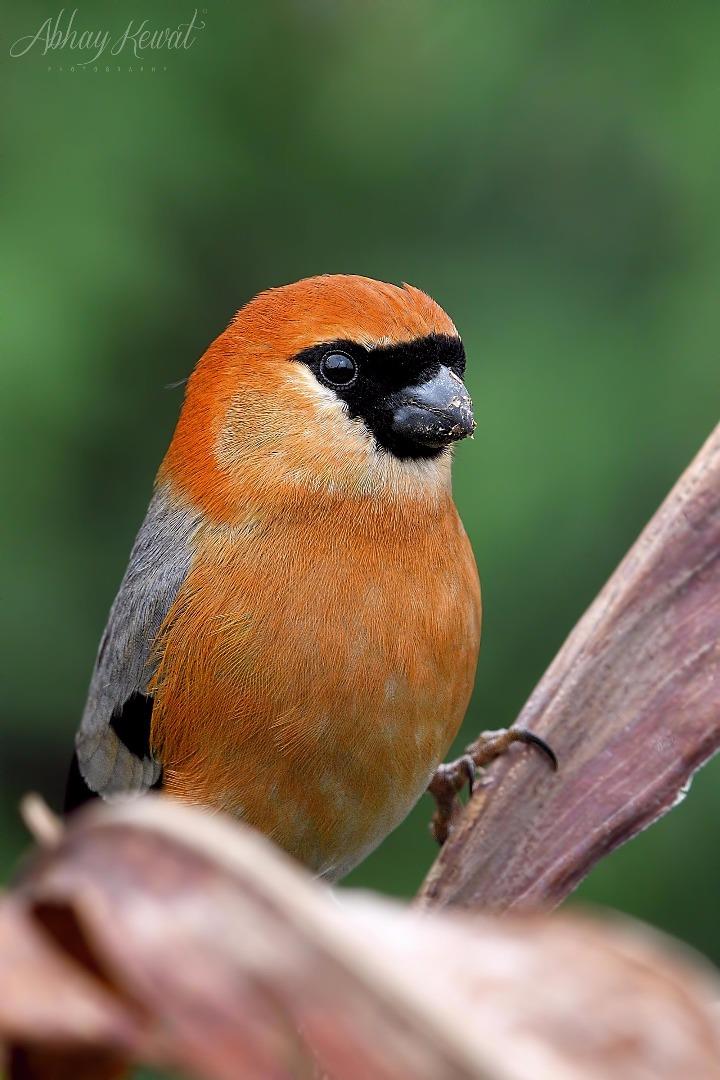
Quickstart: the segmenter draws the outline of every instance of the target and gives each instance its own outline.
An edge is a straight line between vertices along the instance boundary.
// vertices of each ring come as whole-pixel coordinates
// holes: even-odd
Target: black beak
[[[438,449],[469,436],[474,432],[475,426],[471,399],[461,378],[447,366],[441,366],[437,374],[425,383],[402,392],[400,401],[393,413],[392,430],[396,436],[422,446]]]

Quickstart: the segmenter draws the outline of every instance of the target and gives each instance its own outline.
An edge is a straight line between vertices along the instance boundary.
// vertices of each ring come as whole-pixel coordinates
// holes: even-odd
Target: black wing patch
[[[109,725],[129,752],[140,760],[151,759],[150,738],[153,697],[136,691],[125,701],[121,709],[116,709],[112,714]],[[77,754],[73,754],[66,786],[64,809],[66,814],[94,798],[99,796],[89,788],[80,771]],[[158,790],[162,788],[162,770],[159,777],[150,790]]]
[[[114,709],[110,721],[110,726],[120,740],[133,755],[140,759],[151,758],[150,743],[150,735],[153,700],[152,696],[136,691],[129,696],[120,709]]]

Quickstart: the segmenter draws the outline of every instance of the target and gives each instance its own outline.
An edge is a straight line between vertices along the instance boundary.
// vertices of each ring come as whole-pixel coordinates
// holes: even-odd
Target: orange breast
[[[475,562],[450,497],[432,514],[419,507],[388,515],[373,504],[338,502],[337,510],[314,514],[300,506],[292,513],[252,517],[234,528],[207,525],[190,574],[168,616],[159,643],[152,741],[164,768],[166,790],[177,797],[230,811],[264,832],[318,873],[337,878],[358,862],[404,817],[426,786],[463,719],[472,688],[480,634],[480,600]]]

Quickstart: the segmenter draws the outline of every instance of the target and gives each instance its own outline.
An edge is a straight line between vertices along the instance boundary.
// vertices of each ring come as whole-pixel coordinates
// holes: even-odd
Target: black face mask
[[[369,349],[346,339],[310,347],[293,358],[307,365],[321,384],[329,388],[346,404],[350,417],[362,420],[380,448],[401,459],[424,459],[436,457],[451,443],[471,435],[475,426],[471,401],[462,379],[465,368],[465,355],[462,343],[458,337],[432,334],[406,343]]]

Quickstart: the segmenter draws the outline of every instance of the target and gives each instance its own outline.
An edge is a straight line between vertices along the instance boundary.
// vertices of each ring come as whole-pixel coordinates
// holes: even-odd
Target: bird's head
[[[466,354],[452,320],[428,295],[408,285],[401,287],[358,276],[327,274],[263,292],[239,311],[226,331],[209,348],[189,380],[181,418],[163,467],[200,503],[226,517],[241,491],[332,493],[341,496],[409,495],[426,496],[449,487],[450,445],[474,432],[473,406],[463,381]]]

